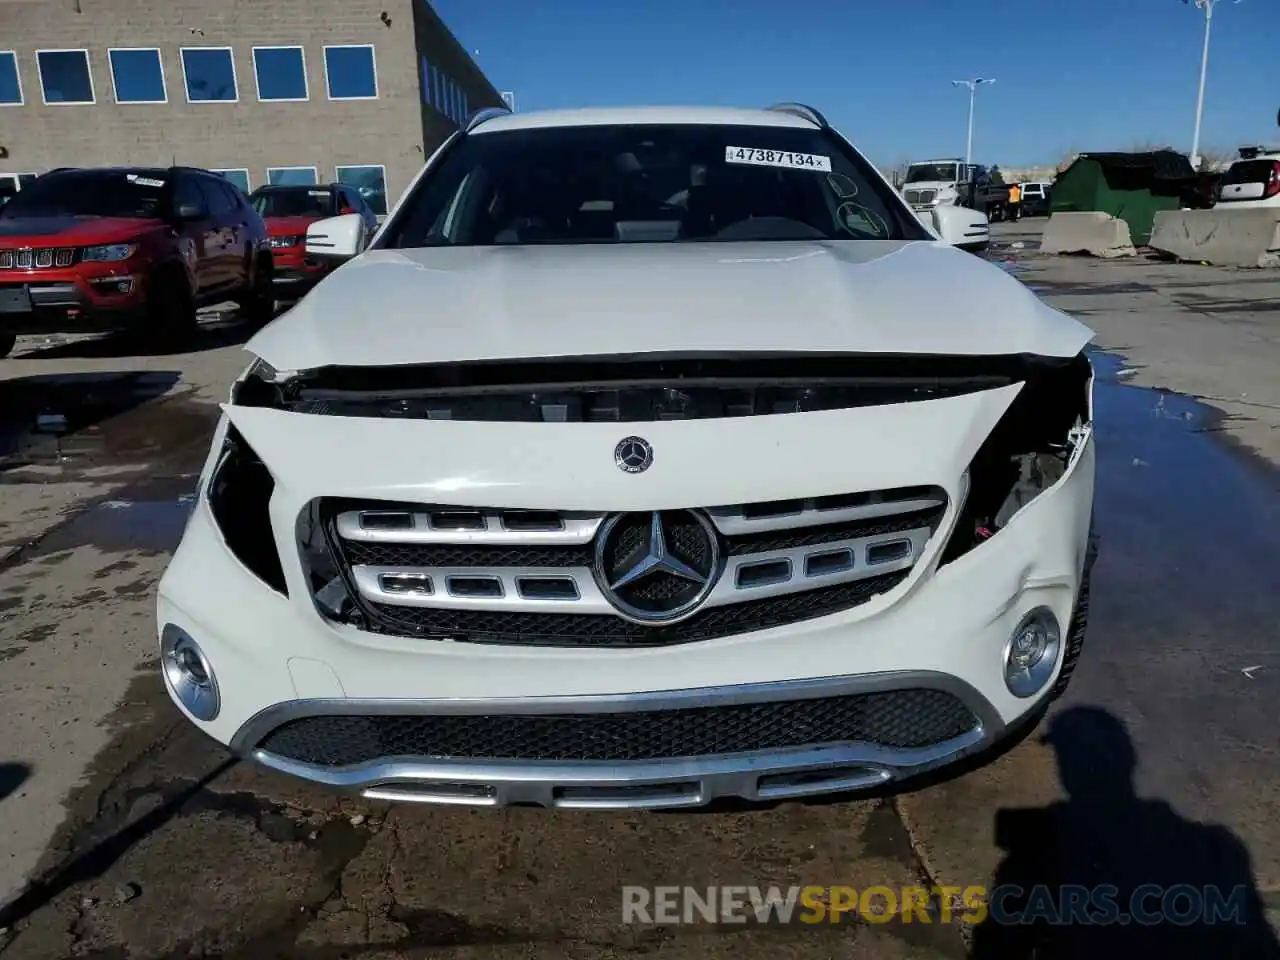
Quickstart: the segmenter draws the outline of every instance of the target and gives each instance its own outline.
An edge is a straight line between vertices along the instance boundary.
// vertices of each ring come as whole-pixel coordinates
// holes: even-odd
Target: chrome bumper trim
[[[254,716],[234,735],[232,749],[270,768],[328,786],[358,791],[368,798],[410,802],[496,806],[524,804],[566,808],[658,808],[702,806],[724,796],[766,801],[872,788],[951,763],[996,741],[1005,728],[993,708],[976,690],[957,678],[932,672],[890,673],[616,695],[482,699],[388,700],[298,700],[275,705]],[[895,749],[859,742],[717,756],[608,763],[387,757],[370,763],[336,768],[298,762],[255,748],[279,725],[304,717],[334,715],[593,713],[676,709],[868,693],[923,687],[948,691],[960,698],[979,720],[973,731],[927,748]]]

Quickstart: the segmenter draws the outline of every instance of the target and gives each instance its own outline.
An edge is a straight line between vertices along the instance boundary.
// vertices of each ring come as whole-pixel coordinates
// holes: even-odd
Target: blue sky
[[[979,90],[975,128],[974,161],[1009,166],[1055,162],[1067,151],[1126,149],[1147,141],[1190,148],[1204,22],[1202,12],[1174,0],[974,0],[970,2],[851,0],[822,4],[740,0],[432,0],[434,7],[499,88],[516,90],[520,110],[589,105],[698,103],[752,106],[795,99],[818,107],[871,158],[885,165],[909,157],[963,154],[968,92],[951,86],[951,79],[993,75],[998,83]],[[1280,0],[1222,1],[1215,12],[1201,147],[1229,150],[1242,143],[1280,141]]]

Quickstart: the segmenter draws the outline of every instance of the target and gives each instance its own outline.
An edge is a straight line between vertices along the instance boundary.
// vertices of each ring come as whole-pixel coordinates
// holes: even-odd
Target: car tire
[[[273,319],[276,302],[274,297],[273,276],[274,263],[269,253],[259,259],[257,267],[253,272],[252,286],[248,293],[238,301],[242,317],[254,327],[261,327]]]
[[[184,271],[173,266],[157,272],[152,279],[146,303],[143,309],[143,328],[147,337],[157,343],[166,346],[186,346],[194,339],[198,331],[197,309],[194,296]]]
[[[1061,697],[1067,689],[1082,652],[1088,621],[1092,573],[1098,552],[1098,541],[1096,532],[1091,527],[1079,590],[1065,642],[1062,667],[1051,691],[1050,700],[1055,700]]]
[[[8,357],[16,344],[17,334],[9,332],[0,332],[0,358]]]

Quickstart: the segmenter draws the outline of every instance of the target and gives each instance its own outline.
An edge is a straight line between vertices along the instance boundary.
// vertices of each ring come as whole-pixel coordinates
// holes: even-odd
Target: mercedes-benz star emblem
[[[721,569],[720,547],[714,526],[704,514],[690,510],[616,514],[606,519],[597,536],[595,555],[595,574],[601,591],[621,615],[636,622],[650,624],[670,623],[693,613],[712,592]]]
[[[653,451],[651,445],[641,437],[635,436],[630,436],[619,441],[614,450],[616,464],[622,470],[629,473],[639,473],[645,471],[653,464]]]

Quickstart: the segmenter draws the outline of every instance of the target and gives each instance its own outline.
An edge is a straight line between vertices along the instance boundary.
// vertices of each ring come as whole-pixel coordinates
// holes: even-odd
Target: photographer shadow
[[[1006,852],[991,887],[989,919],[975,927],[972,956],[976,960],[1021,960],[1175,958],[1261,960],[1280,958],[1280,943],[1268,925],[1245,845],[1225,827],[1185,820],[1165,801],[1139,798],[1134,791],[1135,750],[1123,722],[1103,709],[1075,706],[1056,715],[1044,739],[1055,749],[1060,779],[1069,799],[1043,808],[999,811],[996,816],[996,843]]]

